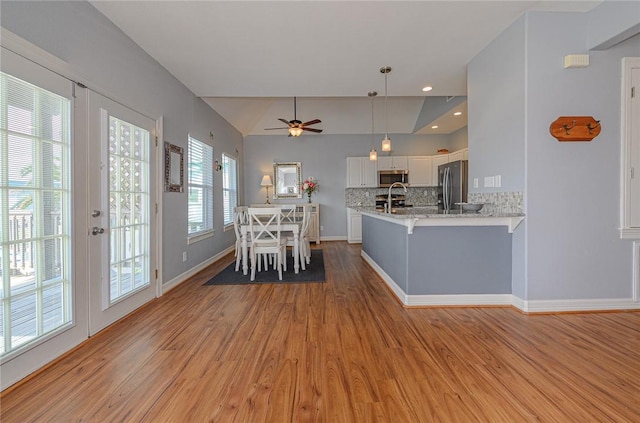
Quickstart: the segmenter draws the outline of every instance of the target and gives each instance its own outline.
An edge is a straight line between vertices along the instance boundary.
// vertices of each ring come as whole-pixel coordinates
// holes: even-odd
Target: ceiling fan
[[[287,127],[271,128],[265,128],[265,130],[269,130],[288,129],[290,136],[296,137],[301,135],[303,131],[308,131],[316,133],[321,133],[323,129],[309,128],[308,126],[316,124],[321,123],[321,119],[315,119],[310,121],[304,122],[297,120],[297,104],[296,97],[294,97],[294,119],[289,121],[285,119],[281,118],[277,119],[288,125]]]

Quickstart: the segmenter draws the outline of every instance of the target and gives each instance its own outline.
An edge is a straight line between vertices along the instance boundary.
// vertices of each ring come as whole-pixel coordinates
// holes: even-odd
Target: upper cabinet
[[[377,162],[369,160],[369,157],[347,157],[347,188],[377,187]]]
[[[432,160],[432,156],[409,156],[408,161],[409,181],[411,186],[415,187],[422,186],[431,186],[436,185],[433,183]]]
[[[464,160],[464,150],[459,150],[448,154],[448,162],[451,162],[460,160]]]
[[[449,162],[449,154],[439,154],[441,155],[432,156],[432,181],[434,186],[438,185],[438,166],[445,164]]]
[[[378,161],[377,170],[408,170],[408,157],[404,156],[378,156]]]
[[[467,160],[467,148],[448,154],[440,154],[432,156],[390,156],[378,157],[378,161],[372,161],[367,157],[347,157],[347,188],[353,188],[378,187],[378,170],[408,170],[410,185],[414,187],[429,186],[438,186],[438,166],[452,161],[461,160]]]

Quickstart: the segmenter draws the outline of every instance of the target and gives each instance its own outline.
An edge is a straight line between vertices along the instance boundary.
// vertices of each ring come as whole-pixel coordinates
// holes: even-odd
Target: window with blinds
[[[233,211],[237,204],[237,162],[235,158],[224,153],[222,154],[223,188],[223,200],[224,222],[224,226],[233,224]]]
[[[190,136],[188,142],[188,159],[187,163],[188,169],[188,236],[192,238],[201,236],[213,231],[213,148],[210,146]]]
[[[70,215],[70,100],[0,71],[0,279],[0,354],[4,355],[30,344],[71,322]]]

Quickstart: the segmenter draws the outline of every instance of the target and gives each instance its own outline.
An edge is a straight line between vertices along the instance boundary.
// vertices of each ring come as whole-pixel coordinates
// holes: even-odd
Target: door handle
[[[104,234],[104,228],[94,227],[91,230],[92,235]]]

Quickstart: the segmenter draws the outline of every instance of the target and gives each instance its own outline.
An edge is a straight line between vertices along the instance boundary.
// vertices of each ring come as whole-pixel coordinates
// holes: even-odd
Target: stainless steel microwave
[[[378,187],[390,187],[393,183],[398,182],[405,184],[409,184],[409,174],[408,170],[382,170],[378,172]]]

